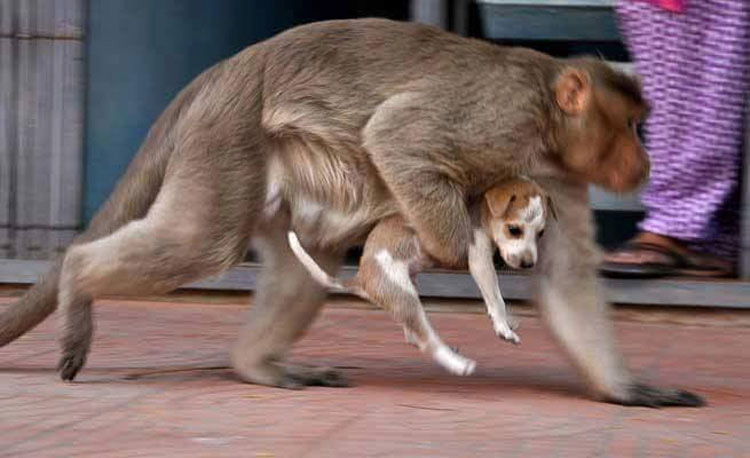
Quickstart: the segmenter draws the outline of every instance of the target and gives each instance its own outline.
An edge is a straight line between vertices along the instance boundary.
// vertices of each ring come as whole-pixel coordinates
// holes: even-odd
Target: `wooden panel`
[[[591,203],[591,208],[595,210],[601,210],[640,211],[645,210],[640,199],[640,194],[637,192],[619,195],[605,191],[592,185],[589,189],[589,195]]]
[[[692,306],[738,308],[750,308],[750,282],[731,280],[714,280],[706,281],[686,279],[636,280],[613,280],[603,279],[609,301],[613,303],[673,306]],[[418,290],[423,297],[433,297],[479,299],[481,296],[471,277],[466,273],[446,271],[431,271],[418,275]],[[253,263],[247,263],[234,268],[221,276],[194,283],[185,288],[250,291],[256,287],[261,266]],[[12,283],[25,284],[32,283],[52,265],[50,261],[0,260],[0,283]],[[525,275],[500,272],[500,285],[504,298],[514,300],[529,300],[532,290],[531,279]],[[352,277],[356,271],[355,267],[344,267],[341,273],[341,277]]]
[[[739,268],[740,277],[745,280],[750,280],[750,94],[748,94],[745,121],[745,133],[744,148],[741,201],[740,215],[741,221],[741,226]]]
[[[81,62],[83,51],[83,42],[68,40],[18,40],[15,44],[18,50],[17,114],[15,187],[15,257],[27,259],[47,259],[65,247],[71,240],[80,219],[80,191],[82,178],[83,87]]]
[[[15,62],[14,49],[14,43],[11,39],[0,38],[0,100],[4,101],[0,105],[0,258],[10,257],[13,253],[11,224],[15,219],[14,208],[11,204],[11,196],[15,194],[15,175],[14,177],[16,151],[15,142],[16,121],[15,102],[15,77],[14,66]],[[4,23],[3,12],[3,7],[7,0],[0,0],[0,23]]]
[[[494,39],[541,40],[611,41],[619,40],[619,35],[615,16],[610,4],[597,2],[561,2],[516,2],[512,3],[481,1],[477,4],[484,38]]]
[[[0,34],[11,35],[18,38],[31,39],[39,38],[78,39],[83,39],[84,21],[83,9],[85,5],[83,0],[0,0]]]
[[[0,0],[0,36],[6,36],[14,33],[16,28],[14,23],[17,22],[17,16],[15,4],[17,0]]]
[[[446,29],[448,26],[448,0],[410,0],[410,21],[437,26]]]
[[[0,104],[0,257],[35,259],[49,259],[68,245],[79,225],[81,211],[83,108],[83,50],[84,0],[0,0],[0,96],[4,103]]]

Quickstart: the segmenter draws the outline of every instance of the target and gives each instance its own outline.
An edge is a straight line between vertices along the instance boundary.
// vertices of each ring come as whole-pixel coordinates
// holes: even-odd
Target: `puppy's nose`
[[[524,269],[528,269],[533,267],[534,266],[534,262],[529,260],[522,260],[521,265],[522,268]]]

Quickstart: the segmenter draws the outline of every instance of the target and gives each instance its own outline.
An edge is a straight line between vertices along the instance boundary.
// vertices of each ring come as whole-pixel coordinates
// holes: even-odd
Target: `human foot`
[[[662,235],[646,232],[642,232],[623,245],[605,255],[603,264],[600,268],[602,274],[609,277],[632,278],[652,278],[668,276],[722,277],[731,275],[733,270],[731,263],[723,259],[687,248],[682,242]]]

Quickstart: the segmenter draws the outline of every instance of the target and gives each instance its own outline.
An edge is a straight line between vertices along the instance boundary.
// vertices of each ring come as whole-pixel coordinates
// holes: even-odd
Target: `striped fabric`
[[[697,249],[734,259],[737,254],[739,227],[738,205],[744,104],[750,89],[750,0],[695,0],[687,2],[684,12],[676,14],[646,2],[619,0],[617,9],[622,31],[643,81],[645,95],[653,107],[645,127],[648,150],[652,160],[651,180],[642,198],[648,214],[639,229],[680,239]]]
[[[646,0],[653,4],[657,5],[664,9],[676,12],[684,12],[686,0]]]

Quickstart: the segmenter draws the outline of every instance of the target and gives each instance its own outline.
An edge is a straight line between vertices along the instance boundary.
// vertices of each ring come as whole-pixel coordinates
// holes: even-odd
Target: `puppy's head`
[[[505,181],[485,191],[482,220],[485,228],[491,236],[499,250],[501,256],[506,264],[513,268],[531,268],[536,264],[538,255],[537,242],[542,235],[546,224],[547,216],[554,213],[551,201],[544,191],[534,181],[524,178],[514,178]]]

